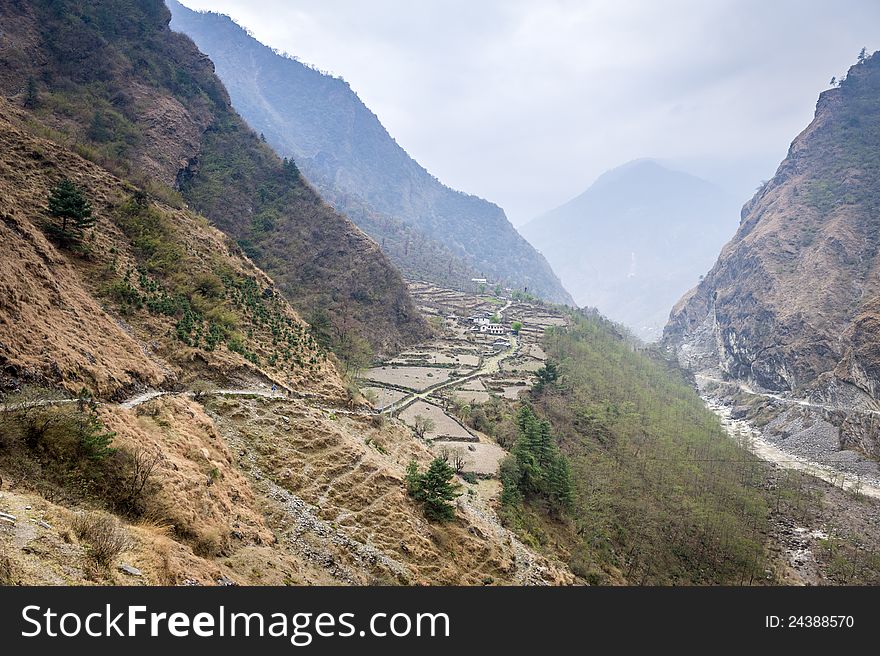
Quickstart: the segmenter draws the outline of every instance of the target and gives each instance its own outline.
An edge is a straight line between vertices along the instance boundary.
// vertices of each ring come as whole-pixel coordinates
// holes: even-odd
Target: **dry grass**
[[[117,519],[109,514],[97,511],[88,511],[75,516],[72,522],[71,527],[79,540],[85,544],[88,556],[98,565],[105,568],[109,567],[118,555],[131,547],[132,543],[130,536]]]
[[[8,555],[2,555],[0,558],[0,586],[6,586],[17,585],[20,581],[20,575],[14,563]]]

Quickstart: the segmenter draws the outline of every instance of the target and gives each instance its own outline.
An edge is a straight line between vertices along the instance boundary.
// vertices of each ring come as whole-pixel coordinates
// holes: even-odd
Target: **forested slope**
[[[561,451],[570,463],[574,492],[571,510],[561,515],[548,512],[545,501],[534,499],[508,512],[509,520],[536,543],[567,550],[572,571],[590,581],[638,584],[741,584],[765,579],[768,510],[763,490],[767,473],[762,463],[730,439],[679,370],[655,353],[636,346],[612,323],[598,316],[572,313],[570,327],[549,329],[544,342],[552,372],[531,393],[530,402],[539,416],[549,421]]]

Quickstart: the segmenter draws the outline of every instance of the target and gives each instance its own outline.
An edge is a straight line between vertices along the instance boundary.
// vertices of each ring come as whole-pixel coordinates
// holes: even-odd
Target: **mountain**
[[[263,45],[225,15],[192,11],[173,0],[169,0],[173,28],[189,35],[214,62],[238,112],[282,155],[293,158],[306,176],[338,211],[345,213],[374,238],[408,276],[458,286],[475,277],[485,277],[559,303],[573,302],[547,263],[512,227],[501,208],[477,197],[452,190],[433,177],[401,148],[345,81],[320,72]]]
[[[673,310],[662,341],[676,352],[681,361],[696,370],[714,369],[731,378],[772,390],[820,398],[823,404],[850,406],[855,398],[871,408],[880,397],[880,349],[876,338],[880,315],[880,67],[880,57],[861,57],[838,87],[820,93],[813,121],[794,141],[774,177],[743,207],[740,226],[702,282],[682,297]]]
[[[0,5],[4,47],[0,48],[0,92],[27,105],[39,121],[57,131],[83,155],[157,193],[172,197],[177,189],[185,201],[224,231],[250,258],[272,276],[277,285],[311,323],[317,334],[340,353],[364,350],[364,338],[375,351],[390,351],[427,333],[427,326],[417,311],[398,272],[374,242],[344,217],[330,208],[302,178],[294,162],[280,160],[236,114],[210,60],[188,38],[169,29],[170,13],[160,0],[89,2],[60,0],[56,2],[13,2]]]
[[[735,207],[724,192],[707,182],[691,175],[671,170],[652,160],[637,160],[602,174],[589,189],[565,204],[533,220],[521,228],[522,234],[547,257],[579,304],[597,308],[609,317],[628,326],[642,339],[652,341],[659,337],[671,306],[710,265],[718,250],[735,230]]]
[[[454,584],[517,583],[526,567],[535,567],[534,581],[571,582],[563,567],[516,544],[487,511],[462,513],[456,522],[439,528],[408,498],[404,482],[406,464],[415,458],[425,466],[434,456],[401,421],[382,422],[350,396],[335,364],[311,337],[309,327],[276,290],[276,284],[203,216],[119,177],[50,137],[63,138],[20,107],[0,98],[0,272],[0,476],[4,519],[0,539],[0,585],[155,585]],[[77,249],[55,241],[46,199],[63,178],[71,180],[90,203],[95,221]],[[290,396],[268,393],[272,384],[290,388]],[[143,395],[144,387],[163,390]]]
[[[408,462],[426,468],[435,455],[404,423],[376,415],[317,338],[320,333],[292,306],[342,311],[330,329],[336,338],[357,336],[356,320],[387,346],[422,325],[399,276],[372,241],[328,206],[234,114],[208,60],[185,37],[170,32],[165,5],[147,0],[92,3],[58,0],[42,3],[0,3],[0,240],[0,512],[0,585],[145,584],[152,585],[469,584],[573,581],[565,567],[526,548],[501,526],[485,500],[444,526],[429,522],[403,482]],[[57,215],[74,208],[80,218],[90,214],[77,233]],[[257,259],[278,272],[283,284],[254,264]],[[257,236],[253,223],[275,221]],[[401,307],[413,316],[408,323],[395,313]],[[217,226],[195,209],[209,210]]]

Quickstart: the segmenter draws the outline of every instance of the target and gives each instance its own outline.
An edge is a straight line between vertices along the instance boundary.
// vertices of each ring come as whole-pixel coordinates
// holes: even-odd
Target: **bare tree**
[[[433,430],[435,426],[435,423],[433,419],[421,415],[417,415],[414,419],[413,429],[416,435],[420,439],[425,439],[425,436]]]
[[[122,482],[119,497],[119,503],[128,511],[137,511],[142,502],[143,497],[151,483],[154,475],[164,460],[163,454],[158,450],[149,450],[141,446],[128,454],[128,470],[127,474]]]

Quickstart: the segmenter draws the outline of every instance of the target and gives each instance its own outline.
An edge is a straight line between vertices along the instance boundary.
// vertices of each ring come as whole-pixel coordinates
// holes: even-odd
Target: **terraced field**
[[[423,436],[432,452],[446,455],[458,465],[461,473],[491,478],[496,476],[499,464],[506,452],[489,437],[465,426],[448,408],[464,404],[471,407],[490,402],[494,397],[514,401],[533,384],[535,371],[544,365],[547,356],[539,344],[546,327],[566,324],[565,316],[533,303],[489,296],[479,296],[436,287],[421,283],[410,283],[411,291],[424,313],[444,318],[444,326],[436,338],[400,353],[392,359],[363,373],[365,389],[376,410],[395,415],[412,428],[418,418],[429,419],[431,427]],[[502,325],[511,326],[514,321],[523,323],[518,335],[504,335],[510,344],[496,343],[498,336],[472,332],[469,317],[481,313],[500,315]]]

